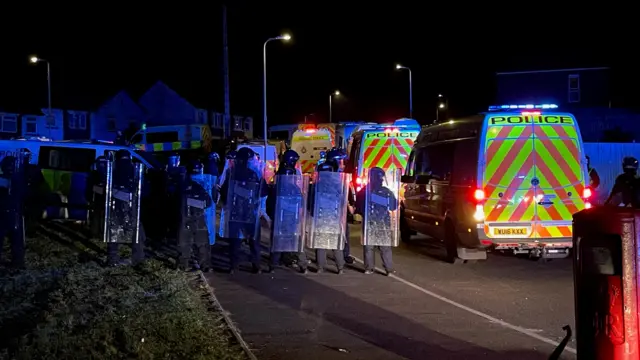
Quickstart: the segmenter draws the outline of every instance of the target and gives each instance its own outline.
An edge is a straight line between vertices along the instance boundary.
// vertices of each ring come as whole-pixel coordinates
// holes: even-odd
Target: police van
[[[55,194],[59,201],[67,204],[64,208],[58,207],[48,208],[46,214],[47,218],[58,218],[80,220],[87,220],[85,189],[89,173],[93,164],[99,156],[115,155],[116,151],[123,150],[129,151],[132,161],[141,163],[150,169],[160,168],[161,164],[147,152],[124,146],[118,146],[106,141],[67,141],[19,140],[0,140],[0,160],[6,156],[15,156],[23,149],[28,149],[31,153],[30,163],[37,166],[41,171],[45,181],[38,193],[49,198],[48,194]]]
[[[359,125],[352,133],[347,150],[348,158],[345,171],[350,173],[356,191],[360,191],[367,182],[366,176],[369,168],[378,167],[386,171],[390,169],[402,169],[406,167],[408,157],[421,128],[417,121],[412,119],[398,119],[392,123],[386,124],[367,124]]]
[[[486,249],[493,249],[545,259],[567,257],[572,246],[572,215],[590,206],[591,189],[586,186],[586,161],[578,123],[572,114],[558,111],[555,104],[537,105],[511,105],[491,106],[489,112],[467,118],[424,127],[412,151],[402,179],[404,192],[401,204],[401,238],[406,241],[416,232],[427,234],[444,243],[448,262],[486,259]]]
[[[301,158],[299,160],[303,173],[312,173],[315,171],[315,167],[320,157],[320,153],[329,151],[333,146],[330,132],[326,129],[306,128],[308,129],[295,131],[292,136],[291,149],[297,152]]]

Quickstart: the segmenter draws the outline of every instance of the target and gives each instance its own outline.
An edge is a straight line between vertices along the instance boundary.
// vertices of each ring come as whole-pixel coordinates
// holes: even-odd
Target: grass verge
[[[135,268],[128,266],[112,268],[101,266],[105,247],[97,243],[84,245],[72,240],[66,241],[54,240],[45,233],[39,233],[27,241],[27,270],[13,271],[0,266],[0,339],[0,359],[246,359],[246,356],[231,334],[221,315],[210,308],[204,291],[194,274],[171,270],[156,260],[149,260]]]

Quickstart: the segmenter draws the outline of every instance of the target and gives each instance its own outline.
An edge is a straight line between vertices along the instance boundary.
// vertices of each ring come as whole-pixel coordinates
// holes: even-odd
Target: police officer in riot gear
[[[321,151],[319,155],[319,158],[317,162],[316,166],[321,165],[325,162],[326,162],[326,153],[325,151]]]
[[[269,188],[269,194],[267,198],[266,207],[268,216],[275,221],[276,217],[276,204],[278,195],[284,193],[286,197],[293,197],[295,198],[303,196],[301,189],[293,184],[282,184],[278,185],[278,175],[298,175],[296,165],[300,158],[297,152],[293,150],[286,150],[282,156],[280,165],[275,177],[276,181],[275,185]],[[299,269],[301,273],[306,274],[308,271],[307,267],[308,263],[304,249],[301,252],[295,253],[296,261]],[[272,251],[270,257],[269,272],[274,272],[275,268],[281,265],[283,252]],[[273,245],[274,239],[274,234],[275,226],[271,226],[271,242]],[[277,186],[284,186],[284,188],[280,188],[280,194],[278,194]],[[305,219],[299,219],[299,221],[305,221]]]
[[[609,204],[616,195],[621,194],[622,198],[622,205],[629,207],[640,208],[640,178],[637,173],[638,169],[638,160],[633,157],[625,157],[622,162],[623,172],[616,179],[610,195],[604,204]]]
[[[3,158],[0,162],[0,169],[2,172],[0,175],[0,259],[2,259],[5,236],[10,239],[12,257],[11,264],[14,268],[24,268],[25,247],[23,209],[23,205],[24,185],[25,181],[24,174],[24,164],[16,168],[17,161],[15,157],[10,155]]]
[[[223,174],[224,179],[220,191],[220,200],[224,206],[224,214],[220,225],[222,234],[229,239],[230,247],[230,273],[234,273],[239,269],[240,253],[243,238],[249,243],[253,273],[261,273],[260,262],[260,241],[257,229],[259,225],[259,213],[262,180],[259,175],[249,167],[249,161],[255,156],[253,151],[248,148],[241,148],[236,155],[232,165]]]
[[[184,196],[184,201],[182,207],[179,238],[180,257],[179,260],[179,268],[183,270],[187,270],[191,256],[191,249],[195,248],[199,268],[205,272],[211,271],[211,250],[209,240],[209,231],[207,225],[206,212],[205,210],[213,205],[212,199],[206,190],[197,182],[192,180],[190,176],[203,174],[203,166],[200,161],[196,161],[192,164],[190,174],[186,182],[186,187],[183,192]]]
[[[25,232],[28,234],[35,232],[35,224],[42,219],[45,206],[44,200],[48,191],[45,179],[40,169],[36,164],[32,164],[32,153],[27,149],[23,150],[25,169],[25,175],[27,179],[27,187],[25,197],[25,202],[26,206],[25,213]]]
[[[384,186],[385,178],[385,171],[378,167],[370,169],[368,183],[357,195],[356,206],[356,212],[364,216],[375,216],[375,219],[364,219],[363,224],[368,223],[375,223],[387,229],[393,226],[390,218],[389,211],[395,211],[397,208],[397,200],[394,194],[391,190]],[[387,276],[395,272],[393,268],[392,255],[392,246],[379,246],[365,245],[363,247],[365,267],[365,274],[372,274],[375,268],[374,255],[374,249],[379,248],[383,264]],[[379,197],[388,199],[385,205],[375,203],[369,204],[365,204],[365,197],[368,192]],[[369,206],[373,209],[366,209],[365,206]]]
[[[113,186],[112,188],[114,192],[119,190],[128,193],[135,191],[134,178],[134,167],[128,150],[117,150],[115,158],[113,172]],[[137,219],[139,238],[137,243],[132,242],[132,255],[131,264],[135,266],[144,261],[145,257],[144,249],[145,243],[145,236],[144,229],[139,219]],[[107,264],[110,266],[127,265],[130,261],[121,261],[119,254],[119,243],[110,241],[107,245]],[[114,211],[120,211],[117,207]],[[121,204],[116,206],[123,206]]]
[[[219,153],[213,152],[208,155],[207,165],[204,168],[204,173],[207,174],[217,177],[219,176],[219,171],[218,166],[220,159],[220,158],[218,154]]]
[[[171,242],[178,238],[180,227],[182,192],[185,186],[186,170],[183,166],[180,166],[181,162],[180,156],[177,154],[173,154],[167,158],[167,175],[166,179],[167,189],[166,193],[167,199],[167,215],[168,219],[165,223],[167,234]]]
[[[219,179],[219,183],[220,185],[224,184],[226,177],[228,173],[228,170],[232,168],[235,162],[235,160],[237,156],[237,151],[233,150],[230,150],[225,157],[225,163],[222,174]]]
[[[317,171],[322,172],[326,171],[333,172],[341,172],[340,164],[339,161],[342,155],[337,149],[332,149],[327,153],[325,162],[317,166]],[[318,269],[318,273],[323,273],[327,264],[327,256],[326,249],[316,249],[316,261]],[[342,274],[344,271],[345,262],[344,255],[344,250],[332,250],[337,269],[337,274]],[[309,192],[313,194],[309,202],[310,206],[310,209],[313,209],[313,202],[318,201],[315,198],[314,189]],[[316,185],[312,185],[313,189]],[[346,234],[348,237],[348,230]]]

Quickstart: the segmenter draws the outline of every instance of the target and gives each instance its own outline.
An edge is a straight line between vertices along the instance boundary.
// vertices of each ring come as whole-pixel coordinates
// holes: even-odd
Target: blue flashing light
[[[495,105],[489,106],[489,111],[499,111],[511,110],[534,109],[557,109],[559,105],[553,104],[525,104],[521,105]]]

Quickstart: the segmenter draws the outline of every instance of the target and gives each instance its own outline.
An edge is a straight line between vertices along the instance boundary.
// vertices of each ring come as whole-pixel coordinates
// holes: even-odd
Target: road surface
[[[520,359],[546,359],[564,336],[562,327],[567,324],[574,326],[572,272],[570,259],[544,263],[508,256],[490,254],[488,261],[471,264],[451,265],[440,260],[445,251],[423,239],[416,239],[393,250],[397,275],[388,278],[380,274],[366,275],[361,273],[362,265],[357,263],[340,276],[330,273],[301,275],[290,269],[284,269],[272,274],[255,275],[243,272],[231,276],[222,272],[211,273],[207,276],[223,307],[228,311],[259,359]],[[359,226],[352,226],[352,254],[362,260],[362,249],[359,245]],[[222,243],[213,250],[219,267],[224,267],[226,254]],[[572,340],[562,359],[575,359]]]

